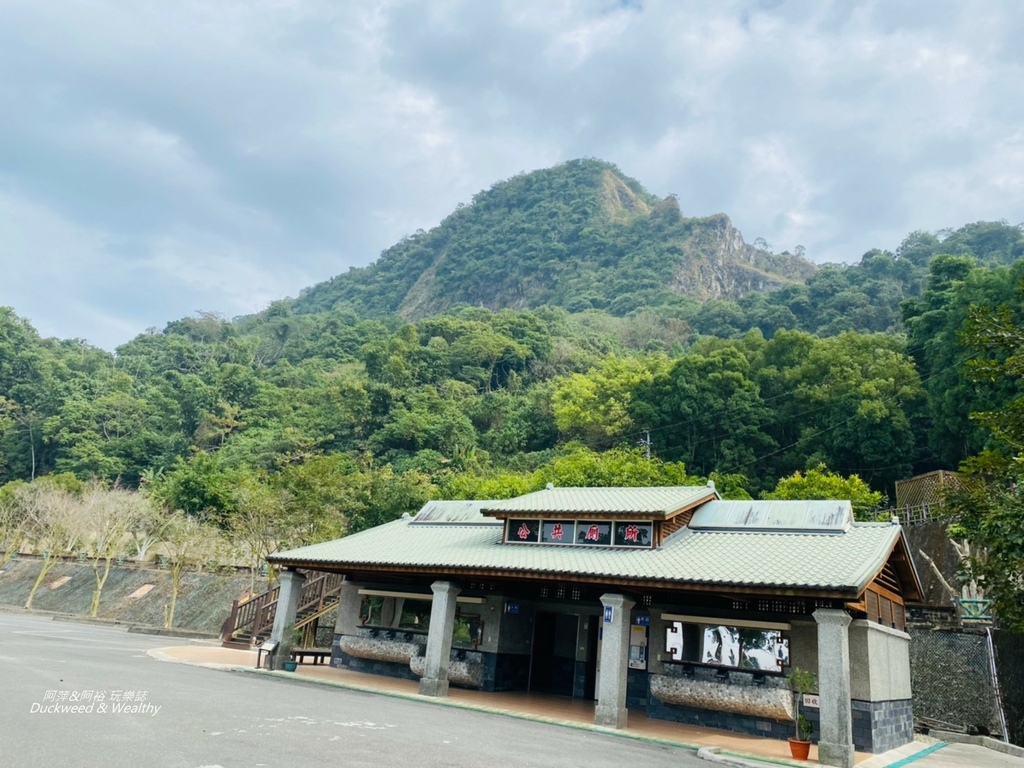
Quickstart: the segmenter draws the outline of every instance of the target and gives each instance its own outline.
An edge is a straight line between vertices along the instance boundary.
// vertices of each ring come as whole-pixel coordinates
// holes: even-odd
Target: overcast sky
[[[1024,221],[1024,7],[1018,0],[784,2],[440,0],[371,3],[330,0],[151,0],[0,0],[0,305],[10,305],[46,336],[75,337],[111,349],[145,330],[201,310],[239,316],[374,258],[404,235],[434,226],[458,204],[503,178],[582,156],[610,160],[656,195],[677,194],[685,215],[727,213],[749,241],[762,236],[779,251],[803,244],[814,261],[856,261],[870,247],[895,249],[908,231],[956,227],[975,220]]]

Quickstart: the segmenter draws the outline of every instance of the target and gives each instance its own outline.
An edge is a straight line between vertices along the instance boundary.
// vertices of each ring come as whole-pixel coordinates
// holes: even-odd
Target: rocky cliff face
[[[525,309],[547,304],[565,307],[571,311],[594,308],[617,314],[673,302],[672,294],[697,299],[737,299],[752,291],[768,291],[804,280],[815,272],[814,265],[796,256],[771,254],[749,246],[725,214],[704,218],[685,218],[674,195],[660,200],[610,164],[595,160],[579,160],[509,179],[476,196],[471,205],[460,207],[436,228],[410,237],[384,252],[374,265],[341,276],[304,292],[294,306],[298,312],[324,311],[342,302],[369,316],[396,312],[413,320],[443,312],[460,303],[492,309]]]
[[[673,272],[671,286],[674,292],[701,300],[716,299],[735,299],[751,292],[767,292],[792,284],[801,283],[815,273],[816,267],[803,259],[789,254],[776,255],[757,249],[745,242],[739,230],[734,227],[726,215],[720,214],[696,222],[691,238],[682,245],[682,256]]]

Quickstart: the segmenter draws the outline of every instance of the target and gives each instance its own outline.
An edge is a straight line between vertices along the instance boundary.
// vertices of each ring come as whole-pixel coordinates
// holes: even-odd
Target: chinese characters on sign
[[[556,519],[508,519],[506,528],[505,541],[517,543],[536,543],[570,545],[632,547],[648,548],[652,546],[654,524],[649,521],[626,521],[622,522]]]

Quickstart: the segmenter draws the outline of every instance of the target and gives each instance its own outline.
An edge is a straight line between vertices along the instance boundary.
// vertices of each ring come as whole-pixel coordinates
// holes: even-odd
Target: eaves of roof
[[[749,531],[695,531],[683,528],[656,549],[629,549],[502,543],[502,525],[410,525],[410,520],[399,520],[349,537],[279,553],[268,558],[278,565],[337,571],[363,571],[502,575],[509,577],[589,581],[697,589],[709,588],[784,593],[809,593],[854,596],[860,593],[885,563],[900,536],[900,527],[888,524],[856,523],[843,534]]]

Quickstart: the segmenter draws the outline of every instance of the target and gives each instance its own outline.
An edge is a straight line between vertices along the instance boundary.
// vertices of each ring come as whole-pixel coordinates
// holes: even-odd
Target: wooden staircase
[[[230,614],[221,629],[221,640],[224,647],[249,648],[257,646],[269,638],[275,619],[280,590],[279,586],[258,595],[233,601]],[[311,648],[316,646],[316,637],[320,619],[337,606],[344,576],[340,574],[307,572],[307,579],[303,586],[296,615],[295,628],[303,634],[299,648]]]

